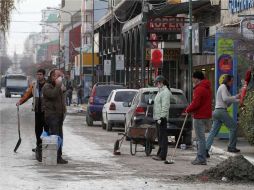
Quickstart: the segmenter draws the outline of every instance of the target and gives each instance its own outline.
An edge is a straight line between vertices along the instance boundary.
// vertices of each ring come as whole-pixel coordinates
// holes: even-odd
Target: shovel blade
[[[21,143],[21,139],[20,137],[14,149],[15,154],[16,152],[19,147]]]

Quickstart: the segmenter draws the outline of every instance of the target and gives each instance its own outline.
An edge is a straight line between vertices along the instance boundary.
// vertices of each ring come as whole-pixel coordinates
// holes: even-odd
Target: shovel
[[[15,154],[16,152],[19,147],[21,143],[20,127],[20,121],[19,110],[19,106],[17,106],[17,110],[18,124],[18,130],[19,138],[17,143],[14,149]]]
[[[174,164],[174,160],[173,159],[175,155],[176,151],[177,148],[182,134],[184,128],[188,115],[189,114],[186,114],[183,125],[182,126],[179,136],[177,140],[177,142],[174,149],[173,153],[170,160],[167,160],[163,163],[168,164]]]

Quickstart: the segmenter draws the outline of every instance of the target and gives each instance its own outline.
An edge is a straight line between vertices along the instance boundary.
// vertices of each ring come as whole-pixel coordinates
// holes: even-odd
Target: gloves
[[[165,117],[161,117],[158,121],[157,119],[157,124],[161,125],[162,122],[166,120],[166,118]]]

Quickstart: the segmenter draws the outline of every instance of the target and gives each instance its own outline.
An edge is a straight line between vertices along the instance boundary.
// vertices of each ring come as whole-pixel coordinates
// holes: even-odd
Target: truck
[[[11,98],[11,95],[20,95],[22,97],[26,91],[28,87],[29,83],[28,81],[28,77],[26,75],[20,74],[8,74],[4,77],[5,91],[5,97],[10,98]]]

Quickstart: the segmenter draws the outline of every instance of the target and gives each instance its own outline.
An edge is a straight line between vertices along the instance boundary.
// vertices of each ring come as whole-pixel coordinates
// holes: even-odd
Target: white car
[[[128,113],[129,108],[128,104],[130,104],[135,96],[137,94],[138,90],[132,89],[118,89],[112,91],[109,96],[106,103],[103,108],[102,113],[102,128],[108,130],[106,131],[111,131],[114,126],[120,127],[124,127],[125,123],[125,118],[127,111]]]

